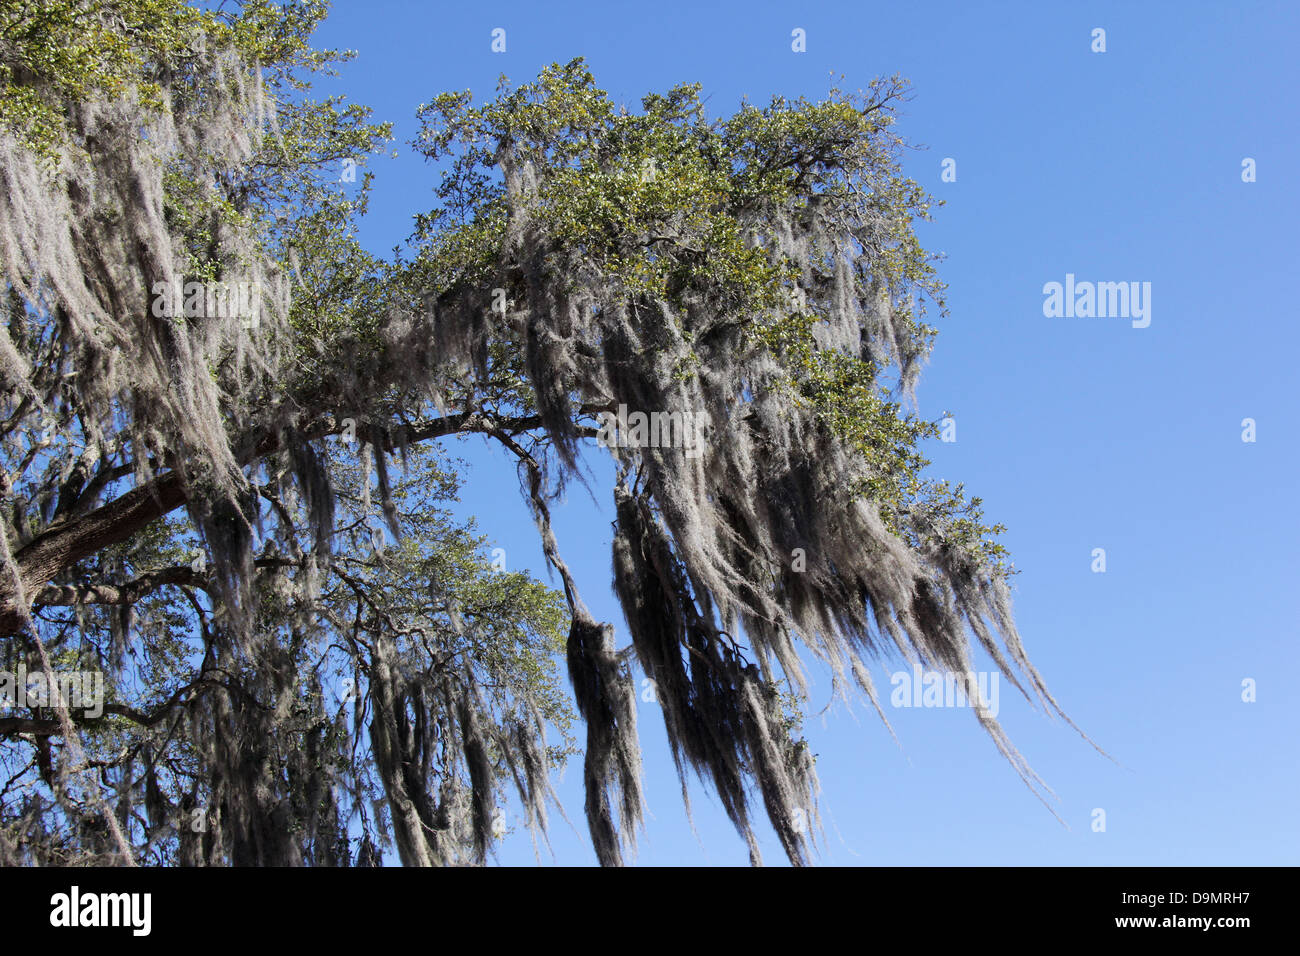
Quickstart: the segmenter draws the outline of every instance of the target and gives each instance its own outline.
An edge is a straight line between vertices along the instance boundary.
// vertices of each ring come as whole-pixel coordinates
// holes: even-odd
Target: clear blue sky
[[[950,309],[918,394],[921,415],[955,414],[958,441],[929,448],[936,475],[963,482],[1009,530],[1018,620],[1031,657],[1066,710],[1116,761],[1102,757],[1060,720],[1051,721],[1001,685],[1000,718],[1016,744],[1056,793],[1060,825],[999,756],[967,709],[887,709],[901,748],[867,706],[834,705],[807,725],[822,785],[826,863],[912,865],[1027,864],[1139,865],[1300,864],[1297,782],[1298,575],[1296,333],[1297,186],[1300,5],[1284,3],[493,3],[489,5],[341,0],[318,36],[319,44],[358,50],[336,87],[395,123],[401,158],[372,160],[376,184],[362,239],[381,254],[407,238],[413,213],[433,207],[434,172],[408,151],[417,105],[448,89],[490,96],[500,73],[524,82],[549,63],[585,55],[602,88],[634,109],[644,93],[699,80],[715,116],[775,94],[824,96],[833,72],[849,89],[898,71],[915,86],[898,130],[922,149],[907,154],[906,172],[947,203],[920,233],[926,247],[943,253]],[[746,849],[706,789],[692,786],[696,831],[687,823],[656,704],[640,705],[649,814],[637,862],[656,865],[744,864]],[[463,502],[516,568],[543,569],[541,551],[510,464],[474,440],[453,447],[473,463]],[[579,488],[556,514],[559,542],[594,613],[626,630],[609,587],[609,518]],[[1045,318],[1043,284],[1082,280],[1151,282],[1151,326],[1139,330],[1124,318]],[[556,816],[544,863],[593,864],[582,813],[581,767],[574,764],[558,787],[572,827]],[[532,845],[522,830],[500,848],[501,863],[534,863]],[[813,672],[815,711],[831,703],[829,680]],[[770,832],[762,840],[767,863],[784,862]],[[490,51],[495,27],[507,30],[505,54]],[[875,666],[879,686],[901,665],[891,660]],[[791,51],[792,29],[806,30],[807,52]],[[1257,182],[1242,182],[1243,158],[1257,161]],[[1257,442],[1242,442],[1242,419],[1256,420]],[[940,181],[943,159],[956,160],[956,182]],[[1093,573],[1093,548],[1106,549],[1106,573]],[[1257,702],[1242,702],[1243,679],[1257,682]],[[1091,51],[1096,27],[1106,29],[1106,53]],[[1092,830],[1094,808],[1106,811],[1106,832]]]

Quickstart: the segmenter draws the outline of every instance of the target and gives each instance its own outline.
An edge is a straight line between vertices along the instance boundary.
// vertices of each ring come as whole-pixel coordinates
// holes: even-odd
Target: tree
[[[645,96],[640,113],[614,106],[577,59],[476,107],[468,93],[443,94],[421,108],[416,149],[442,168],[438,207],[418,217],[410,251],[382,261],[361,250],[350,227],[365,208],[368,175],[351,199],[330,181],[341,160],[360,161],[389,135],[359,107],[309,99],[309,78],[334,58],[306,45],[321,8],[248,3],[232,14],[200,13],[175,0],[46,1],[6,14],[0,76],[17,107],[0,110],[6,188],[0,218],[10,318],[3,355],[6,542],[0,612],[11,652],[52,671],[52,655],[107,665],[121,694],[130,672],[110,651],[133,641],[148,649],[147,693],[92,727],[70,714],[3,727],[53,796],[5,806],[9,829],[42,832],[46,856],[85,850],[198,862],[353,862],[374,857],[372,833],[390,833],[405,864],[482,860],[494,836],[493,809],[508,780],[544,829],[551,731],[568,726],[547,656],[562,614],[541,584],[488,572],[465,530],[427,516],[455,482],[421,446],[452,434],[481,433],[511,453],[564,598],[567,672],[586,733],[583,755],[589,829],[601,864],[620,864],[642,814],[632,664],[654,679],[678,771],[707,780],[758,862],[753,822],[756,797],[792,862],[806,862],[817,787],[811,754],[798,736],[803,646],[876,701],[864,660],[889,648],[945,672],[970,672],[971,636],[1026,696],[1060,711],[1023,651],[1011,614],[1005,554],[974,498],[925,476],[919,445],[937,426],[903,411],[936,331],[922,321],[927,301],[943,310],[942,285],[912,229],[933,202],[899,171],[895,113],[906,87],[897,77],[817,102],[780,99],[710,120],[693,85]],[[550,506],[602,447],[615,460],[613,581],[632,639],[627,648],[587,610],[550,526]],[[220,827],[198,842],[157,822],[207,799]],[[326,705],[325,679],[352,670],[357,690],[350,724]],[[263,292],[255,322],[233,320],[219,297],[242,281]],[[123,56],[63,49],[70,27],[113,37]],[[985,710],[978,720],[1030,785],[1038,781]],[[366,800],[382,791],[386,821],[373,828]],[[86,832],[97,806],[107,834]],[[195,545],[203,565],[177,563]]]

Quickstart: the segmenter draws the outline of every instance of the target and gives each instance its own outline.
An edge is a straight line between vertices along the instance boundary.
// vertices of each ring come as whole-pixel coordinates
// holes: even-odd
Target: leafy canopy
[[[391,130],[342,98],[312,99],[310,80],[340,56],[308,45],[323,4],[248,2],[221,13],[170,0],[41,0],[0,10],[0,240],[10,318],[0,345],[5,525],[0,605],[9,662],[105,669],[112,707],[99,719],[58,711],[0,722],[11,777],[0,798],[6,859],[345,864],[376,860],[387,842],[408,865],[485,860],[508,788],[544,833],[551,769],[571,751],[569,701],[554,677],[562,655],[587,740],[582,748],[589,828],[601,863],[621,863],[643,812],[632,666],[652,677],[679,772],[708,780],[757,861],[756,801],[794,863],[807,860],[817,789],[812,757],[799,737],[804,647],[875,701],[866,659],[892,651],[944,670],[968,672],[976,643],[1026,695],[1056,706],[1023,652],[1011,615],[1005,555],[975,498],[926,476],[921,445],[937,428],[905,411],[936,331],[923,320],[927,302],[943,310],[943,286],[912,228],[935,203],[900,171],[895,115],[906,89],[897,77],[819,101],[780,98],[710,119],[693,84],[646,96],[637,112],[613,104],[578,59],[476,106],[469,93],[444,93],[420,108],[416,148],[441,172],[436,208],[417,214],[409,251],[380,259],[355,239],[372,179],[341,188],[338,169],[381,149]],[[480,433],[512,454],[560,592],[490,566],[479,539],[444,514],[456,470],[426,443]],[[550,509],[593,452],[614,458],[612,573],[631,644],[589,613],[550,524]],[[157,283],[252,281],[263,291],[258,323],[152,310]],[[622,407],[707,420],[701,455],[672,440],[596,448],[597,426]],[[1031,786],[1038,782],[990,715],[978,720]],[[177,825],[198,809],[202,830]]]

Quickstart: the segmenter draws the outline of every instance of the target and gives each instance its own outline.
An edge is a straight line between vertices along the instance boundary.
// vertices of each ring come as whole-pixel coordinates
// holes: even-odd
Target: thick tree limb
[[[179,566],[148,572],[125,584],[119,585],[94,584],[90,585],[50,585],[40,590],[35,600],[35,605],[58,606],[69,606],[89,604],[112,605],[131,605],[158,588],[168,585],[185,585],[207,589],[209,585],[206,575],[200,573],[187,566]]]
[[[26,593],[39,595],[38,603],[65,605],[75,603],[66,589],[47,590],[45,586],[67,568],[98,551],[125,540],[145,526],[185,504],[190,496],[178,473],[173,471],[159,476],[88,513],[57,521],[36,535],[13,555]],[[406,440],[412,444],[461,432],[520,432],[541,426],[541,420],[535,415],[492,420],[475,411],[448,415],[407,431]],[[12,635],[20,629],[22,619],[13,584],[6,578],[0,581],[0,636]],[[238,459],[241,465],[250,464],[282,448],[279,435],[265,437]],[[318,439],[344,431],[339,421],[310,430],[308,438]],[[131,603],[126,600],[100,599],[97,603]],[[106,599],[110,592],[99,589]],[[47,593],[56,600],[44,600]]]

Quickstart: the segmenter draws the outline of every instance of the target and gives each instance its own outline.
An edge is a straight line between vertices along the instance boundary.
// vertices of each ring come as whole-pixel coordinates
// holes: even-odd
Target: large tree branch
[[[86,604],[117,605],[131,605],[158,588],[168,585],[186,585],[207,589],[209,585],[208,577],[187,566],[178,566],[147,572],[129,582],[119,585],[96,584],[86,585],[51,585],[42,589],[35,598],[35,605],[56,606],[70,606]]]
[[[70,516],[49,525],[13,555],[21,577],[24,593],[37,595],[36,601],[47,604],[75,603],[61,598],[73,596],[65,589],[47,591],[46,585],[63,571],[84,558],[123,541],[157,519],[186,504],[190,494],[177,471],[158,476],[86,514]],[[406,441],[412,444],[461,432],[504,432],[513,434],[541,426],[538,416],[523,416],[495,420],[487,419],[480,413],[471,411],[451,414],[407,431]],[[0,575],[0,636],[12,635],[21,628],[22,617],[11,575]],[[264,437],[238,459],[241,466],[254,462],[282,448],[279,434]],[[315,440],[344,431],[341,421],[334,421],[311,430],[306,437]],[[130,603],[123,601],[101,599],[98,603]],[[57,600],[43,600],[47,593]]]

